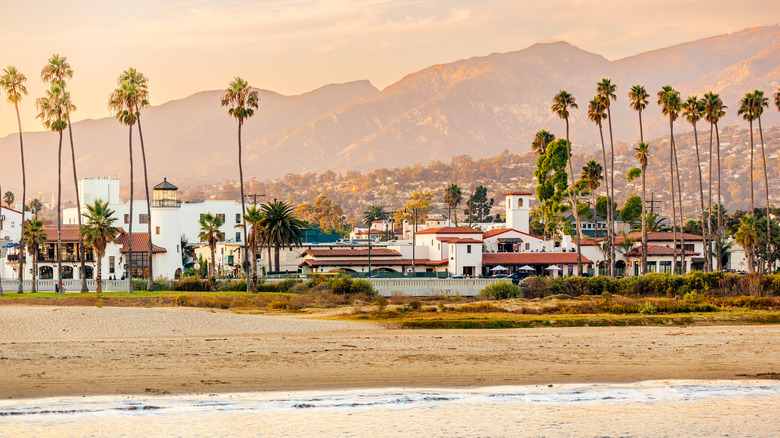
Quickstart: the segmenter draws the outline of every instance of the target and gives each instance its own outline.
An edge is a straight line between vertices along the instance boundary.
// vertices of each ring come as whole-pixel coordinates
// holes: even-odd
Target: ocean
[[[776,437],[780,435],[780,381],[746,380],[742,381],[653,381],[628,384],[580,384],[509,386],[460,389],[407,389],[401,388],[169,395],[143,395],[54,397],[0,401],[0,437],[246,437],[267,436],[290,437],[314,436],[321,437],[573,437]]]

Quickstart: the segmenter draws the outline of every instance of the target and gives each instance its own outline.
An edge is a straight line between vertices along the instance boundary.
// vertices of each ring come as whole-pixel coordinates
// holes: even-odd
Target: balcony
[[[180,207],[182,201],[170,199],[159,199],[157,200],[153,200],[151,204],[152,207],[161,207],[176,208]]]

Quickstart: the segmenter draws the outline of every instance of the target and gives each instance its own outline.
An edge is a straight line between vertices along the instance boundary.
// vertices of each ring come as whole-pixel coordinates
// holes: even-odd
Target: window
[[[530,243],[525,243],[525,250],[530,250]]]
[[[156,227],[156,234],[159,235],[160,233],[160,227],[158,227],[160,226]]]
[[[518,208],[523,206],[523,198],[518,198]]]
[[[177,245],[176,249],[178,254],[180,251],[180,245]]]
[[[220,218],[223,224],[224,223],[225,223],[226,216],[224,215],[226,214],[217,214],[216,216]]]
[[[149,215],[147,214],[139,214],[139,223],[142,224],[148,224],[149,222]]]
[[[471,245],[467,245],[467,248],[466,246],[467,251],[465,252],[470,253],[472,252],[471,249]]]
[[[236,213],[236,224],[241,223],[241,215],[240,213]]]
[[[133,252],[130,258],[131,262],[131,270],[133,277],[140,278],[144,278],[148,276],[149,261],[148,252]]]
[[[659,272],[662,273],[671,273],[672,262],[670,261],[662,261],[660,262],[659,263]]]
[[[204,215],[202,212],[199,217],[199,220],[203,220],[204,216]]]
[[[124,214],[124,224],[129,224],[129,214]]]
[[[240,232],[236,232],[236,242],[241,242],[241,234]]]
[[[110,256],[109,259],[109,273],[115,273],[115,258],[114,256]]]
[[[508,202],[507,209],[511,209],[512,208],[511,205],[511,198],[506,202]]]

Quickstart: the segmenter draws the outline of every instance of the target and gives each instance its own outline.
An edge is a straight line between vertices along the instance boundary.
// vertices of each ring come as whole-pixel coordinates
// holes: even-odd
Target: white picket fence
[[[117,280],[102,280],[102,290],[105,292],[111,292],[127,290],[127,281]],[[40,292],[54,292],[57,281],[53,279],[37,280],[37,290]],[[66,293],[81,291],[81,280],[62,280],[62,281]],[[2,289],[4,293],[15,293],[18,289],[18,280],[2,279]],[[96,290],[97,280],[87,280],[87,287],[91,293]],[[25,293],[32,291],[32,280],[24,280],[23,289]]]
[[[482,289],[490,284],[504,282],[511,282],[507,279],[448,279],[426,278],[417,278],[377,279],[373,278],[369,279],[380,295],[388,297],[395,293],[399,293],[409,296],[459,296],[470,297],[479,295]]]

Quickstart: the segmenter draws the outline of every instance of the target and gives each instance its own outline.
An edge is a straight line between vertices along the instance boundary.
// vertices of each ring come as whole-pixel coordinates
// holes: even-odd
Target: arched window
[[[518,198],[518,208],[521,207],[523,207],[523,198]]]
[[[511,209],[512,207],[511,208],[512,203],[511,202],[511,198],[509,198],[507,202],[508,202],[508,204],[507,209]]]

